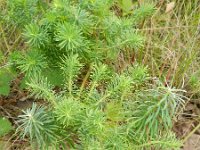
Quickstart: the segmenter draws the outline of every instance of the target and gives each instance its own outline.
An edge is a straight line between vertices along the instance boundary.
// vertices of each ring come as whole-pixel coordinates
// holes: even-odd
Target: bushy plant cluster
[[[55,92],[52,85],[45,78],[40,75],[34,76],[28,84],[30,92],[38,99],[44,99],[50,103],[50,107],[46,108],[41,106],[37,107],[34,103],[33,107],[24,112],[20,117],[18,131],[21,131],[23,137],[27,136],[31,138],[31,143],[40,148],[56,147],[61,146],[64,148],[85,149],[140,149],[153,147],[158,149],[173,148],[180,148],[181,142],[177,141],[171,130],[173,117],[177,110],[178,106],[184,102],[184,96],[181,95],[183,91],[164,86],[159,83],[152,85],[148,85],[149,76],[147,68],[141,65],[130,66],[124,70],[121,74],[112,73],[107,65],[99,63],[92,66],[88,78],[89,83],[87,85],[84,81],[80,84],[77,83],[78,78],[81,70],[85,64],[81,63],[77,55],[69,55],[62,58],[60,66],[65,77],[64,88],[61,92]]]
[[[30,94],[36,98],[44,100],[48,103],[48,107],[33,104],[32,107],[26,110],[19,116],[17,132],[22,139],[28,138],[33,149],[95,149],[93,150],[116,149],[120,150],[127,149],[175,149],[181,147],[181,141],[178,141],[172,131],[172,122],[177,111],[184,101],[183,91],[164,85],[157,79],[152,79],[148,73],[148,68],[138,63],[134,59],[134,64],[128,64],[119,71],[111,65],[118,62],[119,55],[123,55],[125,59],[131,57],[136,50],[141,50],[144,45],[144,38],[137,30],[138,25],[145,19],[153,14],[155,9],[153,5],[146,4],[136,9],[127,6],[127,0],[54,0],[46,4],[38,0],[8,0],[8,10],[9,18],[13,18],[24,31],[23,36],[26,42],[27,52],[14,52],[10,57],[10,64],[20,73],[24,74],[24,78],[21,82],[25,82]],[[19,13],[21,19],[16,20],[14,13]],[[33,14],[33,19],[31,19],[29,14]]]
[[[89,64],[92,62],[113,62],[120,53],[124,53],[125,56],[127,52],[139,49],[143,47],[144,39],[135,29],[139,19],[141,21],[146,17],[152,14],[154,10],[153,4],[138,9],[132,13],[125,16],[119,16],[114,8],[111,8],[115,5],[120,6],[117,1],[113,0],[106,1],[98,0],[92,1],[88,0],[80,1],[58,0],[54,0],[44,15],[35,21],[25,26],[24,35],[25,38],[29,47],[29,51],[36,54],[24,56],[23,62],[25,69],[21,70],[31,74],[38,70],[32,67],[37,67],[41,69],[46,69],[47,65],[43,65],[44,61],[51,68],[58,65],[62,56],[70,54],[78,54],[81,60]],[[20,61],[18,65],[22,65]]]
[[[137,24],[139,23],[149,16],[155,11],[154,6],[150,4],[137,8],[134,12],[126,6],[126,11],[124,8],[125,2],[114,0],[97,0],[93,1],[87,0],[81,1],[59,0],[55,0],[50,3],[46,4],[44,2],[32,0],[16,0],[18,1],[9,0],[6,5],[7,7],[6,11],[2,11],[4,20],[11,26],[11,25],[15,24],[16,28],[23,30],[23,37],[27,44],[26,48],[29,52],[18,52],[11,55],[11,63],[22,72],[26,74],[23,81],[29,80],[30,74],[40,73],[47,77],[49,81],[55,85],[61,86],[61,84],[63,77],[59,73],[61,72],[58,65],[62,56],[70,54],[79,54],[81,61],[86,62],[88,66],[94,62],[116,63],[116,60],[119,54],[127,55],[128,58],[134,51],[142,48],[144,43],[144,39],[137,31]],[[57,79],[53,78],[51,74],[55,76],[59,76]]]
[[[2,22],[7,24],[10,26],[15,26],[19,29],[23,29],[24,26],[32,22],[33,20],[37,20],[41,15],[44,11],[46,7],[44,2],[39,0],[8,0],[4,2],[5,4],[4,5],[5,9],[0,10],[1,16],[1,20]]]

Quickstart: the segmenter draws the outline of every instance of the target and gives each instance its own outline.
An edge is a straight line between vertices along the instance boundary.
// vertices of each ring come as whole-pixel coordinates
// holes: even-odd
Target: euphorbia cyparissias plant
[[[179,148],[182,143],[176,139],[172,131],[172,119],[179,105],[183,103],[185,98],[182,94],[184,91],[164,86],[158,82],[153,85],[149,85],[150,78],[148,74],[148,69],[142,65],[138,65],[130,66],[124,70],[121,74],[111,72],[109,67],[105,64],[99,63],[92,65],[89,74],[83,78],[90,82],[86,84],[84,79],[81,84],[77,79],[84,64],[80,62],[78,55],[69,55],[62,58],[62,61],[59,65],[65,78],[63,91],[55,92],[52,85],[43,76],[39,75],[33,76],[28,84],[29,91],[38,99],[43,99],[49,102],[49,108],[39,107],[34,104],[31,108],[24,112],[20,117],[18,131],[22,134],[22,138],[29,137],[31,140],[31,144],[42,149],[49,146],[56,148],[60,147],[67,148],[70,144],[70,148],[81,149],[141,149],[152,148],[156,149]]]

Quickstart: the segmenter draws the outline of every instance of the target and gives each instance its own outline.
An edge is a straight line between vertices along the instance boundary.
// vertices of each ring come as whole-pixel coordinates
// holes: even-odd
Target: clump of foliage
[[[33,102],[32,108],[22,112],[25,114],[19,116],[19,121],[17,122],[21,125],[17,128],[19,129],[23,129],[23,133],[22,131],[20,135],[22,138],[25,138],[25,136],[28,136],[33,147],[37,148],[37,146],[38,144],[40,149],[41,148],[48,147],[48,145],[57,145],[58,141],[60,136],[59,133],[62,135],[61,131],[62,131],[55,123],[54,117],[50,114],[50,112],[45,111],[45,108],[43,107],[36,107],[36,106]],[[37,145],[34,144],[35,140],[37,141]]]
[[[162,83],[156,79],[152,79],[148,73],[148,68],[138,63],[137,58],[132,61],[130,60],[135,57],[135,53],[141,54],[146,53],[141,51],[144,45],[144,37],[138,32],[137,28],[144,24],[144,19],[152,15],[155,9],[153,4],[145,4],[137,8],[128,6],[132,2],[125,0],[54,0],[46,4],[38,0],[9,0],[7,4],[8,11],[0,13],[8,14],[8,18],[2,18],[12,24],[14,21],[23,31],[23,36],[26,42],[26,52],[16,52],[11,56],[10,63],[17,71],[24,74],[24,78],[22,81],[26,83],[31,94],[37,99],[42,99],[47,101],[50,107],[39,106],[33,103],[32,107],[26,110],[19,116],[17,132],[22,139],[28,138],[33,149],[103,149],[178,149],[182,145],[181,141],[177,140],[172,130],[172,122],[176,113],[184,102],[183,90],[176,89]],[[130,63],[119,70],[115,69],[112,64],[117,63],[119,56],[123,56],[125,60]],[[32,13],[34,19],[30,18]],[[11,78],[5,82],[9,83]],[[130,64],[134,61],[134,65]]]
[[[45,78],[40,75],[34,76],[28,84],[29,89],[33,96],[39,99],[43,99],[49,102],[51,107],[47,109],[43,107],[37,107],[35,104],[21,115],[19,122],[22,124],[18,127],[18,131],[21,131],[22,138],[29,137],[32,143],[36,144],[40,148],[61,146],[60,145],[77,149],[141,149],[151,147],[159,149],[172,148],[180,148],[181,142],[177,140],[172,132],[172,120],[180,104],[183,104],[185,97],[182,95],[183,91],[167,87],[159,83],[149,84],[149,77],[147,68],[141,65],[128,66],[121,74],[117,74],[111,71],[107,65],[99,63],[92,65],[88,78],[89,83],[86,85],[85,79],[81,84],[78,79],[81,69],[85,64],[81,63],[78,55],[69,55],[62,58],[62,62],[59,65],[63,72],[65,78],[63,91],[57,93],[53,90],[53,86]],[[65,134],[58,133],[60,127]]]
[[[55,0],[47,4],[38,0],[9,0],[5,5],[6,8],[1,11],[4,17],[2,19],[6,25],[12,26],[14,32],[16,28],[23,32],[23,37],[27,44],[26,48],[28,52],[20,52],[18,55],[11,59],[12,65],[25,74],[23,81],[24,82],[30,79],[30,74],[36,74],[39,72],[46,77],[47,77],[50,82],[56,86],[61,86],[63,77],[58,73],[62,71],[58,67],[59,64],[63,55],[74,54],[79,54],[81,61],[85,62],[88,67],[90,63],[97,62],[103,62],[112,63],[116,62],[116,58],[122,53],[127,56],[128,59],[134,50],[138,50],[142,48],[144,44],[144,38],[136,30],[138,24],[151,15],[155,10],[154,5],[151,4],[140,7],[133,11],[126,6],[125,2],[114,0],[97,0],[93,1],[87,0],[81,1],[59,0]],[[60,76],[57,78],[52,78],[52,76]],[[118,13],[119,9],[122,13]],[[20,36],[15,38],[20,38]]]
[[[24,25],[28,24],[32,22],[32,20],[37,20],[44,11],[45,9],[45,3],[39,0],[7,0],[4,5],[5,5],[6,9],[3,9],[0,11],[2,15],[2,20],[6,23],[7,23],[11,26],[16,26],[20,29],[21,29],[25,26]]]
[[[24,33],[24,37],[28,45],[28,49],[37,54],[29,55],[22,60],[25,60],[18,65],[24,64],[19,68],[28,73],[29,74],[38,70],[31,67],[38,67],[37,64],[32,64],[33,61],[38,62],[38,64],[48,63],[50,68],[58,66],[62,56],[70,54],[78,54],[82,61],[89,63],[94,62],[112,62],[116,60],[117,56],[121,53],[127,54],[131,51],[140,49],[143,47],[144,39],[136,30],[134,27],[139,22],[135,20],[141,21],[150,15],[154,12],[154,6],[152,5],[144,6],[144,8],[139,8],[135,11],[125,16],[120,16],[116,14],[116,10],[111,8],[115,5],[120,8],[119,2],[114,0],[104,1],[100,0],[90,1],[86,0],[82,1],[54,0],[44,14],[36,21],[25,26]],[[38,59],[35,55],[40,55]],[[30,62],[30,59],[34,60]]]

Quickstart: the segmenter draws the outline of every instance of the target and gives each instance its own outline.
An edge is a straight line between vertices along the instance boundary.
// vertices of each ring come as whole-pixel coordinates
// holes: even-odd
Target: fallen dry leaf
[[[172,11],[175,6],[175,2],[171,2],[167,4],[166,8],[165,13],[167,13],[171,11]]]

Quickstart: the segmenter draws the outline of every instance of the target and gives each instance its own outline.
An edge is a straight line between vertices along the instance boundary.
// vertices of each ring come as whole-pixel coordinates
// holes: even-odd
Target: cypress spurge
[[[27,0],[9,0],[8,5],[10,18],[16,19],[13,14],[20,15],[18,23],[25,39],[27,52],[20,54],[12,59],[12,64],[19,72],[24,74],[28,89],[31,95],[37,99],[41,99],[46,101],[48,107],[41,106],[34,104],[19,116],[17,132],[22,139],[28,138],[33,149],[70,149],[99,150],[112,149],[116,150],[151,149],[178,149],[181,145],[181,141],[177,140],[172,131],[172,122],[177,111],[186,98],[183,95],[184,91],[176,89],[172,87],[163,85],[160,81],[154,81],[148,73],[148,68],[138,63],[130,64],[119,71],[110,64],[116,63],[121,55],[130,62],[130,57],[135,53],[142,50],[145,38],[139,33],[137,29],[141,23],[148,17],[152,15],[155,9],[153,4],[145,4],[133,10],[127,6],[124,0],[52,0],[45,8],[43,3],[39,1]],[[29,14],[34,14],[34,21],[29,18]]]
[[[43,148],[64,146],[65,148],[86,149],[144,149],[148,148],[163,149],[175,149],[181,147],[181,142],[177,140],[172,132],[172,120],[178,108],[184,101],[185,97],[182,95],[184,91],[168,87],[159,83],[150,84],[150,79],[147,68],[138,64],[127,68],[121,73],[114,73],[109,66],[99,63],[92,65],[89,77],[86,73],[88,83],[82,89],[82,84],[87,82],[80,83],[79,78],[81,70],[85,64],[81,63],[77,54],[75,55],[71,54],[63,57],[59,66],[63,71],[65,77],[63,90],[59,92],[55,92],[52,85],[44,77],[40,75],[32,77],[28,85],[28,89],[36,98],[43,99],[49,102],[49,109],[42,106],[36,106],[35,104],[21,115],[19,121],[21,124],[18,128],[23,138],[27,136],[31,139],[31,144],[36,144],[36,147]]]

